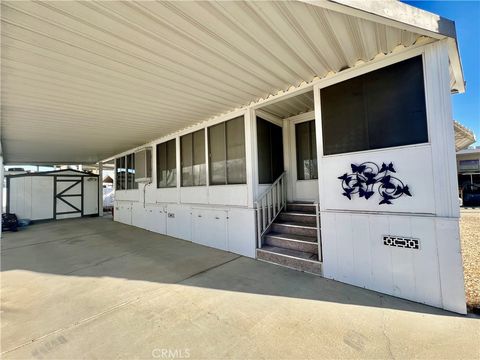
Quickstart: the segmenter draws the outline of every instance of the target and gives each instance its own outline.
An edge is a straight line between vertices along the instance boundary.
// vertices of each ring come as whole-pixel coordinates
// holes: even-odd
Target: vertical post
[[[320,220],[319,215],[320,217],[319,209],[319,205],[316,201],[315,204],[316,222],[317,232],[318,252],[318,257],[319,261],[323,261],[322,249],[321,244],[321,233],[320,229],[321,223],[320,225]]]
[[[325,189],[323,177],[323,132],[322,125],[321,106],[320,89],[318,85],[313,87],[314,97],[315,125],[316,132],[317,158],[318,185],[318,192],[319,196],[318,200],[320,208],[320,213],[324,209],[321,199],[324,198],[323,193],[324,189]]]
[[[103,163],[99,161],[98,168],[98,176],[99,174],[98,181],[98,214],[99,216],[103,216]]]
[[[181,151],[180,136],[176,136],[175,138],[176,152],[176,185],[177,199],[177,203],[180,204],[181,202],[181,174],[182,170],[181,165]]]
[[[1,144],[0,147],[0,185],[1,190],[0,195],[0,240],[2,236],[2,231],[1,216],[3,213],[3,194],[4,176],[3,157],[1,150]]]
[[[277,199],[276,184],[272,189],[272,203],[273,219],[277,213]]]
[[[256,121],[255,110],[248,107],[244,115],[245,127],[245,149],[246,165],[247,199],[248,208],[253,208],[254,202],[258,194],[258,180],[257,167],[256,144]]]
[[[262,234],[266,226],[267,222],[266,215],[267,217],[266,206],[266,197],[263,197],[261,201],[262,201]]]
[[[262,243],[261,234],[262,233],[261,222],[260,204],[257,201],[256,205],[257,223],[257,234],[258,248],[260,248],[262,247]]]

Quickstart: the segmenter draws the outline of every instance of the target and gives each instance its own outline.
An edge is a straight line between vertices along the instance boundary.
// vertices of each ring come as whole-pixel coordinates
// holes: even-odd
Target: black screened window
[[[318,179],[316,142],[315,124],[315,120],[299,123],[295,125],[295,132],[297,163],[297,180],[309,180]]]
[[[246,167],[244,118],[243,116],[212,126],[208,128],[209,156],[209,171],[210,185],[242,184],[246,184]]]
[[[181,180],[182,186],[197,186],[206,185],[206,172],[205,149],[205,130],[204,129],[185,135],[180,138],[181,144],[181,167],[182,171],[181,176]]]
[[[258,162],[259,184],[272,184],[284,171],[283,146],[283,141],[282,128],[270,122],[259,117],[257,117],[257,133],[258,155]]]
[[[138,185],[135,181],[135,155],[136,154],[132,153],[126,156],[126,189],[130,190],[131,189],[137,189]]]
[[[125,190],[126,188],[126,166],[125,161],[126,161],[125,157],[121,157],[116,159],[116,181],[115,186],[116,190]]]
[[[415,144],[428,142],[428,137],[424,85],[422,57],[418,56],[325,88],[321,90],[321,105],[324,155],[326,155]]]
[[[136,154],[132,153],[125,156],[120,157],[115,160],[116,172],[116,179],[115,186],[116,190],[125,190],[138,189],[138,185],[135,181],[135,155]]]
[[[171,140],[157,145],[156,151],[157,171],[157,188],[176,187],[176,139]]]

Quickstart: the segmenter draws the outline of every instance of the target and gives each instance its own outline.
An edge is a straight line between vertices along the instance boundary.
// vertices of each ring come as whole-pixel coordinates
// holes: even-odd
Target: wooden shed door
[[[55,176],[55,184],[54,191],[55,195],[54,204],[55,219],[59,219],[77,217],[83,216],[83,178],[74,176]]]

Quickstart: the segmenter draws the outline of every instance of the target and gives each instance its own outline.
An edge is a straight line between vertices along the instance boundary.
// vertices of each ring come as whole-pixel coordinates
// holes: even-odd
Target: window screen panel
[[[167,171],[167,158],[166,143],[162,143],[157,145],[157,180],[157,187],[160,188],[166,187]]]
[[[422,58],[416,57],[367,74],[364,79],[364,90],[366,106],[366,112],[368,127],[369,149],[374,149],[405,145],[428,142],[428,136],[426,116]]]
[[[181,145],[181,165],[182,171],[181,178],[182,186],[193,186],[193,176],[192,172],[193,158],[193,134],[188,134],[180,137]]]
[[[132,153],[132,175],[133,173],[132,180],[132,189],[138,189],[138,184],[135,180],[135,174],[136,176],[135,169],[135,162],[136,160],[135,153]]]
[[[272,183],[272,155],[271,132],[269,122],[263,119],[257,117],[257,137],[258,159],[258,164],[259,184],[267,184]]]
[[[283,134],[282,127],[271,124],[271,136],[272,152],[271,150],[272,156],[272,182],[276,180],[284,171],[284,166],[283,143]]]
[[[193,171],[192,169],[193,177],[193,186],[199,186],[206,185],[206,170],[205,147],[205,132],[203,129],[193,133]]]
[[[317,154],[316,133],[316,130],[315,121],[310,121],[309,124],[310,130],[309,128],[310,134],[310,149],[311,153],[310,160],[310,179],[318,179],[318,175]]]
[[[124,190],[126,189],[125,182],[126,178],[125,173],[126,175],[125,161],[125,157],[121,157],[116,159],[116,190]]]
[[[226,151],[227,165],[227,184],[246,184],[246,170],[245,147],[245,141],[244,120],[243,116],[227,121],[226,124],[226,143],[227,147]]]
[[[363,86],[361,78],[355,78],[321,90],[321,104],[324,154],[332,154],[345,152],[358,151],[368,147],[368,132],[365,116]]]
[[[167,149],[167,173],[166,186],[169,187],[176,187],[176,139],[172,139],[166,143]]]
[[[132,153],[133,154],[128,154],[126,157],[126,189],[130,190],[131,189],[135,189],[135,184],[136,186],[135,179],[135,173],[134,154]]]
[[[225,123],[221,123],[216,125],[215,125],[208,128],[209,151],[210,157],[209,169],[210,175],[210,185],[222,185],[226,184],[226,153],[225,130]]]
[[[305,180],[310,179],[310,160],[311,155],[310,142],[310,129],[309,122],[304,122],[295,125],[296,150],[297,160],[297,180]]]
[[[258,155],[258,162],[259,184],[272,184],[284,171],[283,146],[283,138],[282,127],[276,125],[257,116],[257,133]]]
[[[322,123],[323,131],[324,154],[326,155],[415,144],[428,142],[428,134],[426,112],[422,56],[418,56],[407,60],[328,87],[321,90]]]

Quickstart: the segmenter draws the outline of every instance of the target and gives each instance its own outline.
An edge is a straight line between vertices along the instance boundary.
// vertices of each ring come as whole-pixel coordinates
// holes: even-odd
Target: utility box
[[[151,172],[152,172],[151,160],[152,158],[152,151],[150,147],[144,148],[135,153],[135,182],[146,183],[150,183],[152,176]]]

